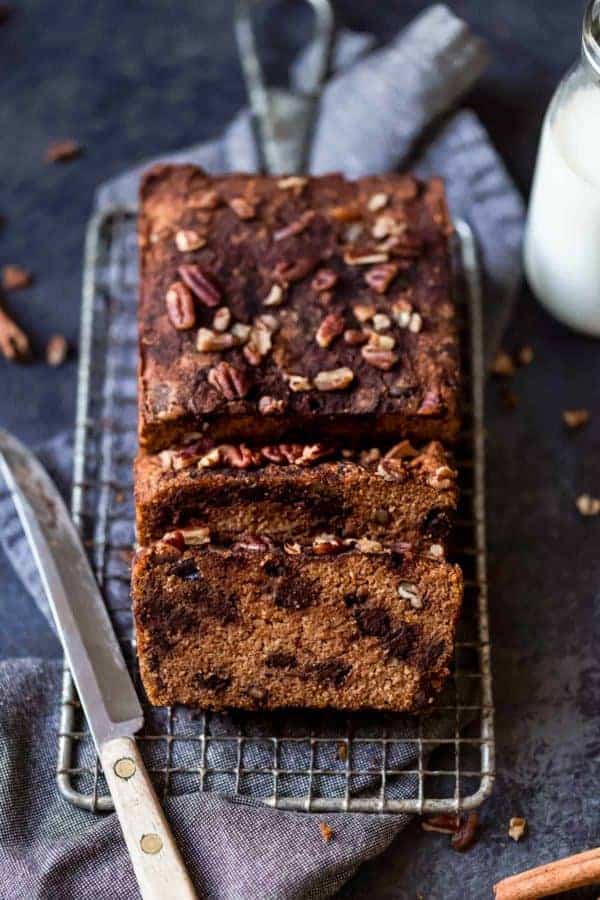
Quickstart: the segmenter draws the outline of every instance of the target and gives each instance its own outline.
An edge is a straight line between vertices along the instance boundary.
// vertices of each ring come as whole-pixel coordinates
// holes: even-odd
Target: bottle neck
[[[595,78],[600,79],[600,0],[589,0],[584,17],[582,36],[582,57],[584,64],[591,72]]]

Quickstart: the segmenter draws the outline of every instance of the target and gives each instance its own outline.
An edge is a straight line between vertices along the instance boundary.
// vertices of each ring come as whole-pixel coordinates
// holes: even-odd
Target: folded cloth
[[[486,278],[486,335],[489,353],[497,343],[519,279],[519,252],[523,215],[520,199],[477,118],[468,112],[450,113],[483,69],[485,54],[481,44],[445,6],[435,6],[421,15],[387,47],[356,59],[372,42],[365,36],[343,34],[334,57],[340,68],[325,90],[310,165],[315,173],[340,168],[350,175],[391,169],[408,163],[422,174],[437,172],[446,178],[452,211],[469,219],[478,237]],[[54,770],[60,664],[27,660],[0,664],[0,893],[10,884],[9,897],[135,897],[135,884],[115,815],[97,817],[66,804],[56,789]],[[253,801],[189,792],[170,797],[165,806],[192,875],[203,897],[319,898],[333,895],[363,861],[384,850],[410,817],[342,814],[329,818],[336,837],[324,843],[317,824],[326,817],[268,809]],[[219,140],[172,155],[169,159],[193,160],[213,172],[254,168],[257,160],[247,112],[241,112]],[[6,493],[0,496],[0,534],[3,545],[31,596],[51,621],[41,585]],[[139,172],[147,163],[99,188],[97,208],[135,204]],[[70,439],[62,435],[40,450],[40,456],[62,487],[68,485],[71,462]],[[414,745],[399,743],[398,768],[415,766]],[[310,47],[292,70],[295,83],[300,85],[311,62]],[[130,392],[136,388],[133,374],[119,390]],[[114,528],[132,528],[117,516]],[[190,765],[188,758],[176,760],[179,766]],[[227,716],[218,725],[227,732]],[[408,777],[405,790],[415,791]],[[123,329],[132,327],[131,314]]]

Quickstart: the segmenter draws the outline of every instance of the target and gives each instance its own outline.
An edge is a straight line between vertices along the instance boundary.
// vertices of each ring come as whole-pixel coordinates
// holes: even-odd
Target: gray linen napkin
[[[326,88],[310,167],[316,172],[342,168],[349,175],[391,169],[410,160],[420,173],[438,172],[446,177],[453,212],[467,217],[477,232],[485,268],[488,348],[497,342],[519,278],[519,247],[522,224],[522,203],[477,119],[466,111],[447,117],[425,150],[415,152],[425,129],[449,113],[480,72],[485,60],[480,42],[444,6],[435,6],[423,14],[387,47],[351,64],[356,54],[371,45],[366,37],[345,35],[335,56],[342,68]],[[54,773],[59,665],[29,661],[0,664],[0,897],[130,897],[136,895],[133,876],[114,815],[99,817],[68,806],[57,794]],[[336,838],[325,845],[317,828],[320,817],[269,810],[252,801],[230,799],[214,794],[182,793],[167,800],[167,810],[187,862],[202,894],[222,898],[317,898],[331,896],[365,860],[382,851],[409,819],[405,816],[339,815],[332,821]],[[196,161],[210,171],[253,170],[256,161],[247,112],[240,113],[220,140],[178,153],[176,158]],[[0,497],[0,534],[5,549],[28,590],[50,619],[39,581],[6,494]],[[139,173],[145,164],[100,188],[97,199],[98,208],[134,204]],[[71,460],[69,438],[62,435],[39,453],[62,486],[68,485]],[[310,61],[310,49],[294,68],[293,77],[299,84]],[[398,765],[409,766],[415,760],[407,745],[399,745]],[[131,531],[131,517],[125,509],[113,527]],[[133,371],[120,388],[124,397],[136,389]],[[122,601],[122,588],[107,588],[107,603]],[[124,333],[135,327],[131,308],[120,325]],[[194,761],[184,756],[177,764],[188,765]],[[404,792],[414,790],[408,778]],[[228,729],[227,716],[219,726]],[[123,439],[133,441],[133,431]]]

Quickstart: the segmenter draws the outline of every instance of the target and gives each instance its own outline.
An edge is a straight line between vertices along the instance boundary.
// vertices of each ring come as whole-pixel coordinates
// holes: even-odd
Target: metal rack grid
[[[329,712],[284,711],[274,714],[238,713],[219,715],[176,708],[156,709],[144,703],[146,724],[138,739],[149,770],[163,797],[193,791],[213,791],[251,797],[276,807],[291,810],[431,813],[475,808],[490,794],[494,776],[494,734],[487,601],[484,490],[483,371],[480,283],[474,241],[467,223],[457,222],[460,281],[457,290],[461,313],[467,420],[457,455],[462,497],[456,529],[457,545],[454,555],[465,573],[465,602],[458,631],[453,672],[432,713],[423,717],[388,714],[333,714]],[[90,222],[86,242],[72,512],[86,544],[116,630],[143,697],[136,665],[128,587],[130,560],[134,542],[131,467],[135,443],[136,397],[136,351],[135,298],[137,289],[135,219],[133,210],[117,209],[96,216]],[[64,672],[57,776],[61,794],[73,804],[95,811],[112,810],[112,803],[69,671]]]

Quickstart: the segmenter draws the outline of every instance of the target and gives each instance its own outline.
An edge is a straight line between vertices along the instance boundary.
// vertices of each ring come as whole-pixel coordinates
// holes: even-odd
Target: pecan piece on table
[[[70,161],[79,156],[83,151],[82,146],[76,141],[72,139],[66,139],[53,142],[47,147],[44,158],[47,163],[60,163]]]
[[[45,355],[47,364],[53,367],[58,367],[66,360],[68,353],[68,344],[66,338],[61,334],[54,334],[49,340],[46,346],[46,351]]]
[[[6,264],[2,270],[2,285],[5,290],[19,290],[27,287],[32,284],[33,278],[30,272],[19,265],[11,264]]]
[[[8,361],[26,361],[30,356],[30,344],[27,336],[4,310],[0,309],[0,351]]]

